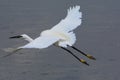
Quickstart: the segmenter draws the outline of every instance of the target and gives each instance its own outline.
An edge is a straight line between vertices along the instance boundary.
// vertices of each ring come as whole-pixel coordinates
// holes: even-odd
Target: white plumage
[[[27,35],[25,34],[18,36],[14,36],[9,38],[19,38],[21,37],[28,41],[29,43],[23,46],[16,48],[9,48],[4,50],[10,52],[21,50],[19,49],[28,48],[34,48],[41,49],[46,48],[54,44],[55,45],[60,47],[68,52],[78,60],[83,63],[87,65],[89,65],[85,60],[81,59],[74,54],[69,50],[68,51],[67,46],[69,46],[73,48],[75,50],[79,52],[90,59],[97,60],[94,57],[88,54],[86,54],[80,50],[73,46],[76,41],[76,37],[74,32],[72,31],[76,28],[81,25],[81,23],[82,13],[78,10],[80,10],[80,6],[76,6],[74,7],[70,7],[70,9],[68,9],[68,10],[66,18],[61,20],[60,23],[59,23],[52,28],[48,30],[46,30],[42,32],[41,33],[39,37],[35,39],[33,39]],[[9,54],[4,57],[11,55],[12,54]]]
[[[59,23],[55,26],[51,29],[53,30],[65,32],[69,32],[72,31],[80,25],[81,25],[81,22],[82,14],[83,13],[79,12],[80,8],[80,6],[76,6],[72,8],[70,6],[70,10],[69,8],[68,11],[66,18],[60,21],[60,23]]]
[[[69,11],[68,12],[66,18],[60,21],[60,23],[59,23],[51,29],[50,30],[46,30],[42,32],[41,33],[40,37],[37,38],[26,45],[18,48],[40,48],[38,49],[46,48],[53,44],[57,42],[58,44],[56,45],[63,47],[67,47],[67,45],[71,46],[75,43],[76,39],[75,34],[73,32],[74,29],[78,27],[81,23],[82,14],[83,13],[79,12],[80,8],[80,6],[76,6],[67,10]]]
[[[24,35],[20,35],[26,40],[30,42],[29,43],[23,46],[17,48],[17,49],[28,48],[36,48],[40,49],[49,47],[49,46],[54,44],[56,45],[57,43],[57,46],[64,47],[66,48],[68,46],[72,46],[76,41],[76,37],[74,32],[73,31],[74,29],[78,27],[81,23],[82,13],[78,10],[80,10],[80,6],[76,6],[74,7],[70,7],[70,10],[69,8],[67,14],[66,18],[61,20],[60,23],[59,23],[52,28],[48,30],[46,30],[42,32],[41,33],[39,37],[35,39],[34,40],[25,34]]]
[[[40,49],[45,48],[51,45],[57,41],[59,40],[59,38],[52,36],[42,36],[35,39],[35,40],[31,42],[24,46],[20,47],[21,48],[39,48]]]

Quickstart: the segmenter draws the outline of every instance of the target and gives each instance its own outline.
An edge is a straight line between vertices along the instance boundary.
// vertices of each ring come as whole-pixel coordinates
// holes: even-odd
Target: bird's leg
[[[91,55],[85,53],[73,46],[71,46],[71,47],[82,54],[90,59],[95,60],[97,59]]]
[[[68,52],[78,60],[82,63],[89,66],[89,64],[84,60],[79,58],[69,50],[63,47],[60,47],[63,49]]]

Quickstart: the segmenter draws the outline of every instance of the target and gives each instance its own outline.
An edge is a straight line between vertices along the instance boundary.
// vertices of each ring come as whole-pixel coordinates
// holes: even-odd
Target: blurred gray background
[[[92,55],[96,57],[97,59],[96,61],[90,60],[85,57],[72,49],[68,48],[71,50],[78,56],[81,58],[85,59],[90,65],[91,66],[87,66],[79,62],[67,52],[59,48],[52,46],[46,49],[40,50],[32,49],[28,49],[22,50],[13,55],[6,58],[2,58],[2,56],[7,54],[9,54],[1,50],[0,51],[0,80],[120,80],[120,45],[120,4],[119,6],[120,1],[118,0],[0,0],[0,49],[11,47],[16,47],[21,46],[26,44],[27,42],[21,39],[17,39],[11,40],[9,38],[10,36],[19,35],[24,33],[27,34],[33,38],[35,38],[39,36],[40,32],[46,29],[49,29],[55,25],[60,22],[61,19],[65,18],[65,17],[67,13],[67,9],[71,6],[79,5],[81,6],[81,10],[80,10],[83,14],[82,25],[78,27],[75,31],[77,37],[77,41],[75,45],[77,47],[83,51]]]

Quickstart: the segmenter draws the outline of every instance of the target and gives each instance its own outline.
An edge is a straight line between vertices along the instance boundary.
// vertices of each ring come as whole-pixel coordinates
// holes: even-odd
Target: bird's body
[[[21,48],[37,48],[39,49],[46,48],[53,44],[57,44],[59,46],[67,48],[65,47],[70,46],[72,46],[76,41],[76,37],[73,31],[74,29],[78,27],[81,23],[82,13],[78,11],[80,10],[80,6],[75,6],[75,7],[68,9],[68,13],[65,19],[61,20],[60,23],[59,23],[52,28],[48,30],[42,31],[39,37],[35,39],[26,45],[24,46],[18,47]]]
[[[74,7],[73,7],[69,9],[68,10],[67,17],[66,15],[65,19],[63,19],[59,22],[61,23],[59,23],[52,28],[51,29],[42,31],[39,37],[35,39],[33,39],[27,35],[25,34],[18,36],[10,37],[13,38],[19,38],[21,37],[28,41],[29,43],[23,46],[21,46],[15,49],[11,49],[14,51],[15,51],[25,48],[34,48],[41,49],[46,48],[54,44],[54,45],[58,46],[67,51],[71,54],[81,62],[88,65],[84,60],[80,59],[76,56],[70,51],[66,49],[69,46],[71,46],[71,47],[76,49],[77,51],[79,50],[74,47],[73,46],[74,45],[76,41],[76,37],[74,32],[72,31],[75,29],[82,24],[81,23],[82,13],[78,10],[80,10],[80,6],[76,6]],[[90,56],[90,57],[86,55],[85,53],[82,53],[83,55],[85,54],[85,56],[87,56],[87,57],[92,59],[94,57]]]
[[[32,41],[26,45],[21,47],[22,48],[40,48],[38,49],[46,48],[53,44],[56,44],[57,46],[66,47],[68,46],[66,45],[71,46],[75,43],[76,39],[75,34],[72,32],[66,33],[50,30],[46,30],[42,32],[40,36],[42,37],[38,38],[40,37],[36,38],[32,43]],[[27,38],[26,40],[28,40]],[[39,43],[41,44],[38,44]]]

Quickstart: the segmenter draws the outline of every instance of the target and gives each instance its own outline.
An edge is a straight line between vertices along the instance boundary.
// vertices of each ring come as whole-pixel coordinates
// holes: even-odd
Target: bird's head
[[[22,38],[28,41],[29,42],[33,41],[33,39],[27,35],[25,34],[20,35],[11,37],[9,38],[11,39],[18,38]]]

